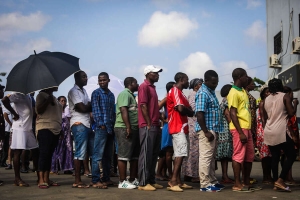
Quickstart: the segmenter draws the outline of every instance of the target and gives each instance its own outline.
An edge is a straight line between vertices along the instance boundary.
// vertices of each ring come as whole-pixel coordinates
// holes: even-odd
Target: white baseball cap
[[[146,75],[151,72],[160,72],[164,71],[160,68],[158,68],[153,65],[149,65],[145,67],[144,71],[144,75]]]

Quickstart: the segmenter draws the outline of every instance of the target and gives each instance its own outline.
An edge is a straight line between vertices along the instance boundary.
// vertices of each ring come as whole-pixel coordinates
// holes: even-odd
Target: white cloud
[[[43,14],[42,12],[38,11],[39,12],[32,13],[28,15],[23,15],[20,13],[15,12],[11,13],[5,14],[0,15],[0,40],[5,41],[9,41],[12,36],[20,34],[26,32],[32,32],[41,30],[46,23],[50,20],[49,16]]]
[[[246,36],[250,39],[254,41],[260,41],[265,42],[266,40],[266,28],[264,24],[261,20],[256,20],[258,21],[253,22],[251,26],[247,29],[244,32]]]
[[[196,52],[189,55],[189,56],[182,61],[180,62],[179,67],[180,65],[179,70],[187,74],[188,75],[190,80],[194,78],[204,78],[204,73],[208,70],[216,70],[216,66],[213,63],[213,62],[207,53],[203,52]]]
[[[140,45],[144,46],[155,47],[165,45],[175,45],[181,40],[187,37],[190,33],[192,31],[198,28],[197,22],[190,20],[185,14],[177,12],[170,12],[169,14],[165,14],[160,11],[156,11],[151,17],[148,23],[143,26],[142,30],[139,31],[138,37],[138,41]]]
[[[253,9],[258,7],[262,5],[262,4],[261,0],[247,0],[247,9]]]
[[[20,61],[26,59],[30,55],[34,54],[34,50],[36,50],[36,54],[46,50],[50,50],[51,46],[51,41],[48,40],[44,38],[38,38],[40,39],[32,40],[28,41],[26,44],[14,43],[8,45],[2,46],[1,44],[0,51],[0,65],[2,70],[0,71],[4,71],[8,72]]]
[[[226,84],[233,82],[232,75],[232,71],[236,68],[242,68],[246,70],[247,71],[247,75],[253,78],[254,77],[256,76],[256,70],[254,69],[249,70],[249,68],[247,64],[243,61],[229,61],[220,63],[218,69],[219,73],[219,82],[220,80],[219,86],[221,87]]]

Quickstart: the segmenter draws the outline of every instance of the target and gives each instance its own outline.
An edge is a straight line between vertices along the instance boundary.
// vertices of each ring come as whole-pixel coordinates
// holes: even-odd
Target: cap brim
[[[162,69],[158,69],[160,68],[153,70],[151,71],[154,72],[162,72],[164,70]]]

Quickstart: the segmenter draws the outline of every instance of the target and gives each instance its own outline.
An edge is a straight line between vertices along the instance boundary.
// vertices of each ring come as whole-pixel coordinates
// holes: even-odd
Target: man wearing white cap
[[[139,163],[139,190],[153,191],[164,187],[155,182],[155,170],[158,154],[160,150],[160,141],[161,139],[159,118],[160,116],[158,102],[158,97],[155,88],[154,83],[158,81],[159,77],[159,72],[163,72],[161,68],[158,68],[153,65],[150,65],[144,68],[144,74],[146,78],[143,83],[139,86],[138,93],[138,116],[139,134],[140,140],[141,150],[138,163]]]

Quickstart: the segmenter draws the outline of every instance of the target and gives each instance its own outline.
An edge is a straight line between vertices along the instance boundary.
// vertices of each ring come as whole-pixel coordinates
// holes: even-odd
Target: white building
[[[289,86],[294,92],[294,97],[300,101],[300,0],[266,0],[267,26],[267,53],[269,66],[268,71],[268,75],[269,79],[278,78],[282,80],[284,85]],[[298,123],[300,123],[300,104],[297,111]]]

